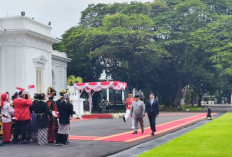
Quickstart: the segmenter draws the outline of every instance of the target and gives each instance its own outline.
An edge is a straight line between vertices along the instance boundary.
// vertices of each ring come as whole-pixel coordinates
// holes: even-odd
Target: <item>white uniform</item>
[[[2,110],[2,114],[4,115],[2,119],[2,123],[6,123],[11,122],[11,115],[14,114],[14,111],[12,107],[11,107],[9,102],[5,102]]]

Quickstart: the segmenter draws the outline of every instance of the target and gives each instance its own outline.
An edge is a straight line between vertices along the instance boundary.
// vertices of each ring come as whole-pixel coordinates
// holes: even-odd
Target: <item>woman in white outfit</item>
[[[3,142],[6,144],[10,143],[11,137],[11,117],[14,113],[14,109],[13,109],[8,101],[8,94],[3,93],[1,96],[1,108],[3,116],[2,118],[3,130]]]

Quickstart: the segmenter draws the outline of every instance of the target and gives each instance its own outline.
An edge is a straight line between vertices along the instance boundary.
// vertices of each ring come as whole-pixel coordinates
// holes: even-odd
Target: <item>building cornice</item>
[[[10,29],[3,31],[4,35],[5,33],[8,34],[14,34],[16,33],[29,34],[31,35],[39,38],[50,42],[53,43],[58,43],[61,41],[59,40],[54,38],[43,34],[41,34],[32,30],[26,29],[20,29],[12,30],[14,29]]]
[[[72,59],[65,57],[58,56],[54,54],[52,54],[52,58],[56,60],[57,60],[68,63],[69,61],[70,63]]]
[[[11,16],[9,17],[1,17],[0,20],[13,19],[22,19],[27,20],[32,23],[34,23],[41,26],[51,30],[53,28],[51,26],[44,24],[31,18],[27,16]]]

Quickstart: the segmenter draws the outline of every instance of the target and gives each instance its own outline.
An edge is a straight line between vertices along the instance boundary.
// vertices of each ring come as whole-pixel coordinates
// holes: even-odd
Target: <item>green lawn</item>
[[[138,156],[141,157],[232,157],[232,113],[228,112],[222,116],[198,128],[167,143],[149,151]]]
[[[186,109],[186,105],[181,105],[181,108],[179,109],[175,107],[166,107],[163,105],[159,105],[160,109],[160,111],[170,112],[175,111],[173,112],[178,111],[186,111],[187,113]],[[194,104],[194,106],[189,105],[188,104],[187,109],[189,109],[189,112],[200,111],[202,111],[203,107],[198,107],[197,104]]]
[[[195,111],[203,111],[201,110],[204,108],[195,106],[191,107],[193,106],[188,106],[188,108],[190,112]],[[185,106],[181,108],[183,108],[184,111],[186,108]]]

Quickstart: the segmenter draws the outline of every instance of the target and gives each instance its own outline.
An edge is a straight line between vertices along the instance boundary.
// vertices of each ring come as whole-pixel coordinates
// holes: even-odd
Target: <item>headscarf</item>
[[[4,104],[7,100],[8,102],[8,95],[4,93],[1,95],[1,109],[3,109]]]

